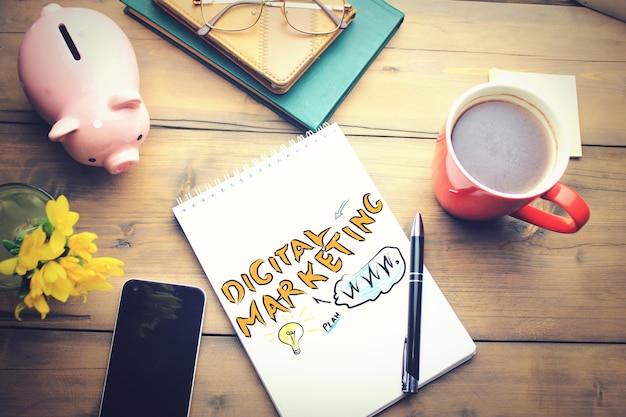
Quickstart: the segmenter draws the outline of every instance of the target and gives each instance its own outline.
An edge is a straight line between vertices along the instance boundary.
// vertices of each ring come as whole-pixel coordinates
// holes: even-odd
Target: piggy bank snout
[[[126,171],[135,166],[139,161],[139,153],[137,148],[129,148],[114,153],[108,156],[104,161],[103,165],[106,170],[111,174],[118,174]]]

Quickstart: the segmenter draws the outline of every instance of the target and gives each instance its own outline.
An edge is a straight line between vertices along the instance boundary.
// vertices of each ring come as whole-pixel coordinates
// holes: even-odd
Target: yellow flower
[[[79,218],[79,214],[75,212],[69,211],[69,204],[67,199],[64,195],[60,195],[55,202],[55,200],[48,201],[46,205],[46,213],[49,220],[57,231],[58,230],[62,235],[67,237],[73,235],[73,228]]]
[[[45,319],[50,310],[49,306],[45,297],[43,294],[33,295],[29,293],[24,299],[24,304],[30,308],[35,308],[41,315],[41,319]]]
[[[37,267],[38,263],[42,260],[42,253],[47,237],[40,226],[39,227],[26,236],[23,241],[18,256],[18,262],[14,271],[19,275],[23,275]]]
[[[108,290],[112,288],[111,284],[106,281],[108,274],[123,275],[123,271],[119,268],[124,263],[114,258],[91,258],[91,260],[85,260],[82,266],[77,258],[69,256],[58,260],[68,273],[68,277],[74,282],[74,287],[78,295],[82,295],[86,303],[88,291],[97,290]]]
[[[70,295],[76,295],[76,292],[72,283],[67,276],[66,270],[56,261],[49,261],[40,269],[36,270],[31,280],[31,294],[33,284],[41,287],[45,295],[53,297],[62,302],[66,302]]]
[[[3,260],[0,264],[0,273],[4,274],[9,276],[14,274],[18,263],[18,258],[16,257],[12,257],[14,258],[10,258]]]
[[[35,308],[41,315],[41,319],[45,319],[50,310],[46,298],[43,293],[43,289],[40,284],[40,280],[31,279],[30,284],[30,291],[23,300],[16,307],[14,313],[16,319],[21,321],[20,315],[21,311],[27,307],[30,308]]]
[[[103,277],[99,275],[86,275],[79,281],[75,285],[76,292],[79,293],[76,295],[82,295],[84,302],[86,302],[88,293],[93,290],[108,290],[112,289],[112,285]]]
[[[52,200],[46,204],[47,219],[38,227],[16,240],[13,248],[19,250],[16,256],[0,262],[0,273],[7,275],[17,274],[23,276],[23,283],[28,282],[30,291],[15,308],[14,315],[19,321],[21,312],[27,308],[35,308],[44,320],[50,309],[48,302],[50,296],[65,303],[70,297],[83,296],[86,302],[87,294],[93,290],[108,290],[113,288],[107,280],[108,275],[122,276],[124,263],[118,259],[107,257],[95,258],[91,255],[97,252],[96,240],[98,235],[88,232],[74,234],[74,226],[79,219],[79,214],[69,210],[69,204],[65,196],[60,196],[56,201]]]
[[[68,242],[68,246],[70,249],[70,254],[80,257],[84,259],[91,259],[92,255],[90,254],[97,252],[97,247],[94,241],[97,239],[97,235],[93,233],[87,232],[83,232],[69,237]]]
[[[94,272],[86,269],[81,265],[81,261],[78,257],[72,256],[67,256],[58,259],[59,264],[65,269],[68,278],[74,283],[78,282],[86,276],[95,275]]]
[[[49,247],[45,248],[47,252],[44,253],[44,257],[43,259],[47,260],[54,259],[62,255],[65,250],[65,247],[67,242],[67,238],[62,234],[59,231],[55,230],[52,234],[48,242],[48,246]]]
[[[98,258],[93,258],[85,263],[85,267],[99,274],[105,274],[117,276],[123,276],[124,274],[123,270],[120,268],[125,265],[122,261],[115,258],[109,257],[100,257]]]
[[[24,238],[17,259],[17,264],[15,268],[15,272],[20,275],[24,275],[29,271],[34,269],[38,266],[39,262],[44,262],[56,258],[64,252],[65,238],[61,236],[63,243],[56,239],[51,239],[46,243],[47,236],[40,226]]]
[[[35,308],[41,315],[41,320],[45,319],[47,315],[50,311],[50,309],[45,297],[41,294],[34,296],[29,293],[15,308],[14,315],[17,320],[21,321],[20,314],[26,307],[31,308]]]
[[[37,266],[40,260],[40,252],[41,248],[45,242],[46,236],[41,227],[39,227],[24,238],[18,256],[18,262],[15,270],[19,275],[23,275]]]

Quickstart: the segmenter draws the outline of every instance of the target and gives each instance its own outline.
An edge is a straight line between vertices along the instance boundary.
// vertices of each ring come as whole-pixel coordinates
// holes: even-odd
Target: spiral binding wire
[[[321,125],[316,131],[309,130],[295,139],[290,140],[286,145],[281,145],[278,150],[272,150],[269,155],[261,155],[260,160],[254,159],[250,164],[244,164],[241,169],[234,169],[231,176],[229,173],[224,175],[223,180],[216,178],[212,184],[209,183],[195,189],[176,199],[176,206],[187,205],[194,207],[199,203],[205,202],[209,198],[213,198],[235,187],[239,184],[254,178],[258,175],[289,158],[295,153],[296,154],[309,147],[310,143],[309,138],[318,133],[322,132],[331,125],[326,122]],[[187,210],[183,206],[182,211]],[[313,142],[317,142],[317,137]]]

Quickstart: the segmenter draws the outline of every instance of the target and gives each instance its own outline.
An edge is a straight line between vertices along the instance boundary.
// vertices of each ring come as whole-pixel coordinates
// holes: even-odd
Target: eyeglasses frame
[[[338,30],[345,29],[348,25],[343,19],[338,17],[324,4],[319,0],[313,0],[329,17],[336,25],[334,30],[326,32],[309,32],[303,31],[293,26],[286,16],[286,4],[288,0],[239,0],[232,2],[229,0],[223,1],[217,0],[194,0],[194,4],[200,6],[202,17],[205,23],[196,33],[200,36],[205,36],[212,30],[232,32],[243,31],[248,29],[255,25],[259,20],[266,5],[271,7],[280,5],[281,11],[283,16],[290,27],[299,32],[312,35],[324,35],[333,33]],[[245,5],[260,5],[261,7],[257,19],[247,27],[238,29],[226,29],[214,27],[215,23],[230,10],[236,6]],[[204,15],[204,10],[202,4],[219,4],[230,3],[225,7],[216,15],[208,21]],[[344,17],[348,10],[353,7],[344,0],[342,0],[344,12]]]

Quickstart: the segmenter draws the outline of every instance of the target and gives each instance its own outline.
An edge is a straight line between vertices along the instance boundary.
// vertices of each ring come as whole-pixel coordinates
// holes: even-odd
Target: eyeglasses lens
[[[229,4],[220,4],[219,2],[206,4],[206,2],[202,4],[204,18],[210,25],[214,29],[228,31],[238,31],[247,29],[251,27],[257,22],[260,17],[262,9],[262,1],[236,1]]]

